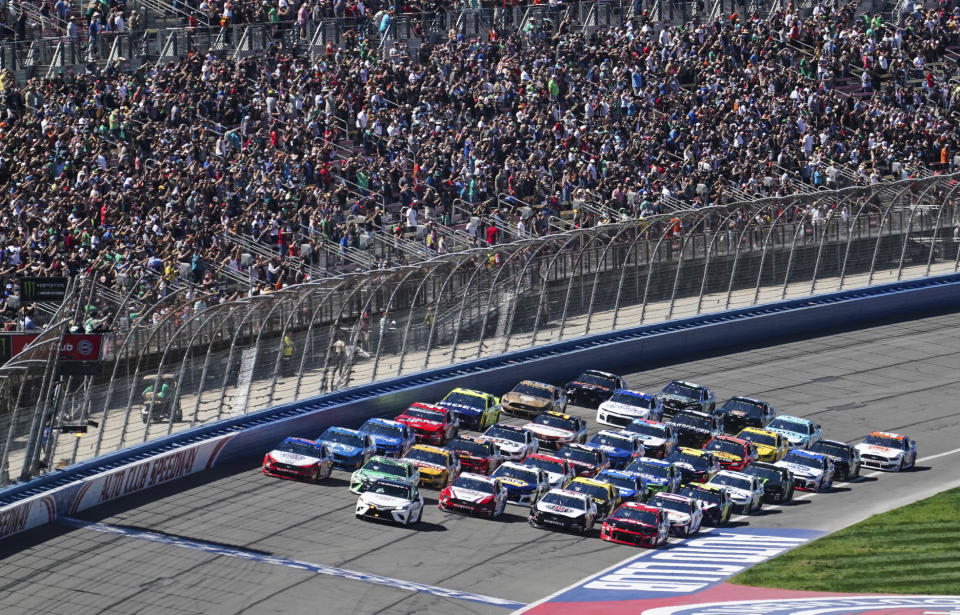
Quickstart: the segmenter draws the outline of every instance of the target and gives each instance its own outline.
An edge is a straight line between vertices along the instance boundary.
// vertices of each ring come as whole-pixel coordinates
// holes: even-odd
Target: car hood
[[[590,444],[589,446],[596,449],[602,450],[607,453],[608,457],[628,457],[632,455],[632,451],[627,449],[616,447],[609,445],[602,445]]]
[[[672,402],[686,404],[695,404],[699,402],[696,399],[674,394],[660,394],[659,397],[665,402]]]
[[[458,403],[450,402],[442,402],[435,405],[453,411],[459,414],[474,416],[480,415],[483,411],[482,409]]]
[[[409,459],[413,464],[417,466],[421,473],[428,474],[438,474],[447,470],[448,468],[440,464],[418,460]]]
[[[613,518],[607,520],[604,525],[609,523],[624,524],[635,526],[637,530],[644,529],[650,531],[654,534],[660,529],[658,526],[632,519],[622,518]]]
[[[637,434],[638,440],[639,438],[645,447],[656,448],[661,446],[665,444],[666,439],[658,437],[641,434]]]
[[[644,473],[640,473],[641,477],[647,482],[651,484],[658,485],[664,485],[668,483],[668,478],[659,477],[649,474]]]
[[[362,453],[362,449],[361,448],[345,444],[332,442],[325,442],[326,446],[333,452],[339,453],[343,455],[350,456],[356,455]]]
[[[360,495],[358,502],[359,503],[381,507],[405,507],[411,504],[409,500],[388,495],[366,492]]]
[[[528,423],[522,427],[539,437],[558,439],[569,438],[573,436],[574,432],[564,429],[546,425],[534,423]]]
[[[672,465],[695,474],[699,474],[707,472],[706,470],[700,470],[696,468],[691,464],[686,462],[673,462]]]
[[[489,437],[485,437],[486,440],[492,442],[501,449],[506,451],[515,452],[521,450],[525,447],[524,443],[514,441],[503,438]]]
[[[544,470],[546,474],[548,481],[551,485],[551,486],[556,485],[562,487],[562,485],[566,480],[567,476],[563,474],[556,472],[552,472]]]
[[[540,408],[546,407],[550,405],[550,399],[545,398],[516,393],[506,393],[501,399],[501,403],[519,403],[530,406]]]
[[[593,391],[608,392],[612,390],[606,386],[589,383],[578,381],[574,381],[567,384],[567,388],[575,388]]]
[[[398,437],[389,436],[374,434],[369,434],[372,439],[379,445],[383,445],[393,447],[399,446],[403,440]]]
[[[772,428],[768,426],[764,429],[782,435],[792,442],[801,442],[807,439],[810,435],[781,428]]]
[[[539,502],[536,505],[536,509],[542,512],[546,512],[559,515],[570,518],[575,518],[586,514],[586,510],[577,509],[555,504]]]
[[[443,423],[436,421],[429,420],[416,417],[411,417],[404,415],[399,416],[396,421],[404,423],[415,429],[432,432],[439,431],[443,428]]]
[[[270,451],[269,456],[277,462],[287,465],[306,467],[313,465],[321,461],[321,459],[317,457],[306,456],[283,451]]]
[[[757,454],[761,456],[767,456],[774,455],[778,449],[774,446],[762,444],[753,444],[757,450]]]
[[[824,472],[822,470],[799,464],[788,462],[782,462],[782,461],[776,464],[777,466],[786,468],[796,475],[806,478],[813,478],[821,476]]]
[[[748,490],[736,488],[734,487],[724,486],[724,488],[730,495],[730,497],[736,500],[744,500],[749,499],[753,497],[753,492]]]
[[[722,451],[712,451],[715,457],[723,460],[732,461],[742,461],[742,456]]]
[[[680,525],[684,525],[689,524],[692,518],[690,514],[677,511],[674,511],[669,509],[665,509],[668,517],[671,523]]]
[[[451,497],[460,500],[476,503],[491,496],[492,494],[465,488],[455,487],[450,487],[448,492]]]
[[[855,447],[862,453],[882,456],[890,459],[894,459],[899,456],[902,455],[903,451],[898,449],[873,445],[860,444]]]
[[[509,488],[520,490],[533,490],[536,486],[535,484],[521,479],[501,476],[500,479],[503,484]]]
[[[641,418],[645,418],[650,415],[650,410],[648,409],[617,402],[606,401],[600,404],[599,409],[605,412],[613,412],[625,416]]]

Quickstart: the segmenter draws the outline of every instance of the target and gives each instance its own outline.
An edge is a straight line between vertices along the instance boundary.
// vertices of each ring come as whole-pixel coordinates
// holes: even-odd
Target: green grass
[[[730,581],[737,584],[800,590],[843,592],[931,594],[944,595],[960,594],[960,487],[901,508],[881,514],[795,549],[745,571]]]

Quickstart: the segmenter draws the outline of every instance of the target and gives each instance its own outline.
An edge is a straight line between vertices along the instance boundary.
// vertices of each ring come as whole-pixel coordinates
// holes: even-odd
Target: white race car
[[[726,490],[732,502],[734,512],[742,514],[749,514],[759,511],[762,506],[764,491],[763,485],[757,477],[739,472],[727,470],[722,470],[705,484],[719,486]]]
[[[506,506],[508,493],[506,489],[499,479],[483,475],[471,473],[461,473],[452,484],[443,489],[438,500],[438,505],[441,510],[453,510],[492,517],[498,517],[503,513]]]
[[[833,460],[826,455],[801,449],[792,449],[779,461],[773,465],[787,469],[794,475],[795,489],[820,492],[828,491],[833,485],[835,466]]]
[[[493,442],[498,448],[504,460],[517,461],[523,461],[530,454],[537,452],[539,445],[538,439],[532,433],[516,426],[498,423],[488,428],[482,435],[481,440]]]
[[[700,530],[703,520],[703,514],[699,500],[677,494],[663,493],[658,493],[646,503],[662,508],[667,514],[671,525],[670,530],[673,535],[680,537],[687,537],[697,534]]]
[[[593,529],[596,521],[597,508],[593,498],[586,494],[558,489],[552,489],[532,506],[528,519],[530,526],[558,530],[571,530],[586,534]]]
[[[864,441],[855,447],[860,453],[862,466],[884,470],[890,470],[901,471],[906,468],[915,468],[917,456],[917,442],[906,436],[887,432],[879,432],[875,431],[866,437]]]
[[[638,391],[626,389],[618,389],[608,400],[601,403],[598,408],[596,421],[601,424],[624,428],[637,418],[644,419],[660,420],[663,412],[662,400],[655,396]]]
[[[405,481],[399,481],[383,479],[378,479],[369,483],[366,491],[360,495],[356,507],[355,515],[359,518],[381,520],[406,525],[418,523],[421,519],[425,501],[416,484]]]

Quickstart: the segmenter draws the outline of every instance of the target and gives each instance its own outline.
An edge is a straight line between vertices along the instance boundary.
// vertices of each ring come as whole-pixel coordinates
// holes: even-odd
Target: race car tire
[[[421,507],[418,512],[416,519],[412,521],[410,521],[409,516],[406,525],[411,525],[416,524],[420,522],[422,518],[423,507]]]
[[[819,492],[824,493],[829,492],[832,488],[833,483],[833,479],[831,478],[830,482],[825,483],[821,483],[820,487]]]
[[[902,472],[904,468],[904,462],[902,458],[901,459],[897,469],[897,472]]]
[[[318,483],[320,479],[319,476],[319,468],[313,470],[313,472],[310,478],[309,482],[314,483]]]
[[[859,478],[861,469],[861,464],[856,465],[856,471],[854,472],[853,477],[854,479]]]

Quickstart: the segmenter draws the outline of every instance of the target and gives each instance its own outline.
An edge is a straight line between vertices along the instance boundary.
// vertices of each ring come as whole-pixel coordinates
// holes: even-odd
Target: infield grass
[[[737,584],[799,590],[869,593],[898,593],[947,595],[960,594],[960,487],[907,506],[881,514],[797,548],[749,569],[730,580]]]

